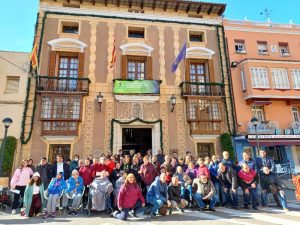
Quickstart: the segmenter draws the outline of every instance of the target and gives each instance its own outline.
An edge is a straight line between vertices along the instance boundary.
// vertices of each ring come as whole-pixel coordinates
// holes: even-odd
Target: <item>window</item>
[[[252,84],[253,88],[269,88],[269,83],[267,69],[265,68],[256,67],[252,67],[251,69],[252,79]]]
[[[61,32],[64,33],[75,34],[79,34],[79,22],[78,22],[62,21],[61,24]]]
[[[7,77],[6,87],[5,92],[10,93],[16,93],[18,92],[19,84],[20,77]]]
[[[243,40],[235,40],[235,49],[236,53],[246,53],[245,41]]]
[[[298,109],[298,107],[292,107],[292,111],[293,121],[296,122],[300,122],[299,114]]]
[[[285,43],[281,42],[277,45],[279,45],[279,50],[282,57],[286,57],[290,56],[289,47],[288,48],[288,43]]]
[[[145,59],[132,58],[128,58],[127,63],[127,79],[138,80],[142,80],[146,79],[146,74],[145,72],[146,70],[145,65],[146,67]]]
[[[190,63],[190,78],[189,76],[190,82],[206,83],[206,79],[205,64],[203,63]],[[191,85],[191,90],[192,94],[206,93],[205,92],[205,85]]]
[[[292,76],[294,85],[294,89],[300,89],[300,69],[293,69],[292,72]]]
[[[70,79],[60,79],[59,81],[58,88],[61,90],[68,90],[70,91],[75,90],[77,89],[78,79],[77,81],[78,75],[78,57],[69,56],[71,57],[65,56],[61,56],[59,59],[59,65],[58,76],[62,78],[72,78]]]
[[[258,54],[261,55],[268,55],[268,46],[266,41],[257,41]]]
[[[145,28],[141,27],[128,27],[128,38],[144,38],[145,36]]]
[[[242,87],[242,91],[245,91],[246,89],[246,81],[245,74],[244,70],[241,70],[241,77]]]
[[[273,82],[273,88],[284,89],[289,89],[290,87],[288,77],[287,70],[282,68],[272,68],[271,70]]]
[[[252,108],[252,116],[255,117],[260,121],[264,121],[264,113],[263,106],[257,106],[253,105]]]
[[[204,42],[204,33],[199,31],[190,31],[189,34],[189,38],[190,42]]]

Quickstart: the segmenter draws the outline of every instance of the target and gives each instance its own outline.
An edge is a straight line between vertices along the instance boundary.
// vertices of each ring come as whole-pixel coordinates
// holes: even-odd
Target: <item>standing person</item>
[[[164,162],[161,166],[162,169],[162,167],[166,169],[166,172],[170,173],[172,177],[173,173],[175,173],[176,167],[174,167],[174,160],[172,165],[172,160],[170,156],[168,155],[165,156],[165,160]]]
[[[154,182],[151,185],[148,191],[146,196],[147,202],[153,205],[153,206],[151,209],[151,217],[154,218],[155,218],[157,210],[161,207],[162,207],[165,202],[168,206],[169,207],[171,206],[171,202],[167,199],[168,194],[167,193],[166,174],[165,173],[161,173],[161,175],[156,177]]]
[[[72,200],[72,203],[71,210],[69,213],[69,215],[76,215],[78,214],[76,210],[77,210],[80,204],[83,190],[84,189],[84,185],[82,177],[80,177],[78,172],[77,170],[73,170],[72,172],[72,176],[66,181],[67,187],[65,192],[67,193]]]
[[[237,209],[238,207],[238,196],[237,191],[238,185],[237,178],[235,170],[231,167],[226,167],[223,163],[219,163],[219,169],[218,171],[219,181],[221,185],[223,194],[225,196],[226,200],[226,206],[231,205],[231,206],[233,209]],[[232,198],[231,196],[232,194]]]
[[[188,169],[184,172],[192,179],[190,180],[194,180],[198,175],[198,169],[195,167],[195,163],[194,162],[190,162],[188,165]]]
[[[111,180],[114,187],[115,187],[116,182],[122,175],[121,165],[120,162],[116,162],[116,166],[111,175]]]
[[[75,155],[73,160],[71,161],[70,166],[70,171],[72,171],[78,167],[80,165],[78,163],[79,159],[79,155]]]
[[[122,171],[120,174],[120,176],[115,182],[115,184],[113,184],[113,203],[115,204],[113,204],[115,208],[118,208],[117,202],[118,200],[118,195],[122,185],[123,185],[126,179],[128,174],[126,172]]]
[[[44,187],[44,189],[47,189],[52,177],[51,174],[51,166],[47,161],[46,157],[42,157],[40,163],[36,168],[36,173],[37,171],[40,175],[40,177]]]
[[[45,203],[44,194],[44,187],[39,173],[37,172],[36,171],[31,179],[25,190],[23,202],[23,206],[25,207],[25,215],[28,217],[38,216],[43,208],[44,208]]]
[[[83,198],[83,203],[85,206],[88,200],[89,186],[92,183],[93,179],[92,172],[92,167],[90,165],[90,160],[87,158],[86,157],[84,164],[85,162],[84,166],[79,169],[79,176],[82,177],[85,188],[85,192]]]
[[[295,195],[297,200],[300,201],[300,175],[295,176],[294,174],[292,177],[292,180],[294,184],[296,189],[295,191]]]
[[[122,165],[122,170],[126,172],[128,175],[131,171],[131,160],[129,155],[125,155],[123,164]]]
[[[252,158],[251,160],[249,153],[245,151],[242,155],[243,159],[238,163],[239,169],[240,170],[243,164],[247,164],[251,170],[253,170],[257,172],[258,172],[258,170],[256,166],[256,164]]]
[[[20,197],[23,198],[26,187],[30,180],[30,178],[33,174],[32,168],[28,167],[28,160],[22,160],[22,163],[20,167],[16,169],[16,170],[14,173],[10,183],[12,189],[17,190],[15,191],[14,192],[14,197],[12,205],[12,214],[16,214],[16,209],[20,206],[20,202],[19,204]]]
[[[47,207],[47,211],[45,215],[43,217],[44,219],[48,217],[56,218],[56,206],[61,195],[63,190],[67,188],[67,186],[65,180],[63,179],[62,172],[57,172],[57,176],[51,180],[51,181],[48,187],[48,194]]]
[[[115,161],[114,157],[110,156],[111,157],[108,157],[105,163],[107,168],[108,173],[111,174],[112,174],[113,169],[114,171],[115,165]]]
[[[172,177],[172,180],[167,190],[168,190],[168,200],[170,201],[171,205],[170,209],[169,210],[169,214],[173,214],[172,213],[173,208],[175,208],[180,212],[184,212],[184,208],[188,205],[188,201],[183,198],[181,194],[181,186],[185,184],[180,185],[179,182],[178,178],[176,175]]]
[[[230,167],[234,169],[235,166],[233,162],[230,158],[229,152],[227,151],[223,151],[223,159],[221,161],[223,164],[224,165],[227,167]]]
[[[35,170],[35,166],[33,164],[33,159],[29,159],[28,162],[28,167],[30,167],[34,173]]]
[[[158,149],[158,154],[155,156],[157,156],[157,160],[161,166],[165,161],[165,155],[163,154],[161,149]]]
[[[93,165],[94,162],[93,161],[94,158],[93,155],[88,155],[88,159],[90,160],[90,165]]]
[[[130,173],[126,178],[124,184],[122,185],[118,195],[118,199],[117,204],[120,211],[120,214],[117,210],[113,213],[113,217],[114,217],[121,220],[127,220],[128,214],[129,214],[134,217],[136,217],[136,212],[140,207],[144,207],[145,205],[145,200],[141,192],[141,190],[136,181],[134,174]],[[132,210],[133,212],[129,211]]]
[[[80,159],[78,162],[78,167],[75,169],[79,171],[80,169],[80,168],[84,167],[84,160]]]
[[[57,158],[53,165],[51,170],[51,174],[52,178],[56,177],[57,173],[61,172],[60,173],[62,174],[62,178],[65,180],[67,180],[70,176],[70,172],[69,165],[66,163],[65,163],[62,155],[57,155]]]
[[[135,155],[132,160],[132,163],[130,169],[130,173],[133,173],[136,179],[136,183],[139,185],[141,185],[141,180],[139,172],[140,171],[140,167],[141,167],[139,163],[138,157]]]
[[[274,195],[277,195],[279,200],[280,200],[281,204],[279,207],[282,207],[284,211],[289,211],[287,205],[286,196],[282,188],[282,186],[281,182],[276,174],[270,171],[271,170],[267,167],[263,167],[263,172],[260,177],[260,183],[262,190],[261,195],[262,201],[262,205],[263,207],[267,206],[268,202],[267,195],[271,193]]]
[[[181,157],[179,157],[178,160],[177,168],[179,166],[181,166],[183,171],[185,172],[187,170],[188,166],[184,163],[184,159]]]
[[[252,203],[252,207],[254,210],[258,210],[258,204],[259,206],[258,199],[258,189],[257,187],[259,179],[258,175],[254,170],[250,169],[248,165],[247,164],[243,164],[241,169],[238,173],[238,182],[243,191],[244,203],[244,208],[247,209],[249,208],[250,200],[250,196],[251,194]]]
[[[143,162],[145,162],[141,165],[139,173],[141,178],[142,183],[145,189],[145,194],[148,191],[150,186],[155,179],[155,178],[157,175],[158,174],[156,168],[152,165],[154,164],[150,163],[147,156],[146,155],[143,159]]]
[[[216,191],[216,204],[219,204],[220,202],[220,196],[222,192],[221,185],[220,185],[218,172],[219,166],[219,161],[217,159],[216,155],[212,155],[211,159],[212,159],[210,163],[209,169],[211,177],[211,181],[212,181]],[[222,197],[222,205],[225,205],[225,197],[226,196]]]
[[[276,168],[274,160],[270,157],[267,156],[267,154],[266,150],[262,149],[260,149],[259,154],[261,156],[257,157],[256,158],[256,164],[258,169],[261,174],[263,170],[263,167],[267,167],[269,168],[271,172],[276,173]]]
[[[195,179],[194,180],[192,186],[197,190],[194,196],[194,198],[196,202],[200,208],[201,211],[204,211],[206,207],[206,205],[204,202],[204,201],[208,201],[210,211],[215,211],[214,206],[217,200],[215,194],[216,192],[212,182],[211,182],[205,174],[201,175],[199,175],[199,177]]]
[[[209,168],[211,160],[209,156],[206,156],[204,159],[204,164]]]
[[[158,174],[159,174],[160,169],[161,165],[158,161],[157,158],[157,156],[153,156],[152,159],[152,163],[156,169]]]
[[[199,165],[198,169],[198,173],[197,173],[200,178],[201,175],[205,175],[209,180],[210,178],[210,173],[208,168],[201,157],[200,159],[199,157],[198,161],[198,165]]]
[[[105,161],[105,157],[100,157],[100,158],[99,162],[97,162],[98,160],[96,159],[92,167],[92,175],[94,179],[96,175],[96,173],[104,171],[108,172],[107,165],[106,167]]]
[[[151,164],[152,162],[152,149],[148,149],[146,155],[148,158],[148,160]]]

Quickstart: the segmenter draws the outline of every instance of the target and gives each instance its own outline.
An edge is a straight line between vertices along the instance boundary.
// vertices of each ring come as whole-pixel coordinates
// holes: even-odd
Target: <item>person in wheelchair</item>
[[[96,177],[93,182],[92,182],[90,187],[90,191],[92,202],[92,210],[95,211],[102,211],[106,209],[108,213],[112,213],[112,205],[111,201],[110,196],[113,191],[113,186],[108,177],[109,176],[108,172],[104,171],[96,173]]]
[[[65,192],[68,199],[72,199],[72,202],[71,211],[67,214],[72,215],[78,215],[77,210],[81,202],[82,194],[83,196],[84,185],[82,177],[79,176],[79,173],[76,169],[72,171],[72,175],[67,181],[67,188]]]

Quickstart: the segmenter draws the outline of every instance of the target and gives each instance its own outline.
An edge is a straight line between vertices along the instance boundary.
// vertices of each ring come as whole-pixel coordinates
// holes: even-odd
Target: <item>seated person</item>
[[[83,193],[84,185],[82,177],[79,176],[79,173],[76,169],[72,171],[72,176],[68,179],[66,183],[67,183],[66,196],[67,194],[69,198],[72,199],[72,203],[71,210],[69,213],[69,215],[76,215],[78,214],[76,211],[78,208],[81,202],[81,200]]]
[[[172,177],[172,180],[167,190],[168,190],[168,200],[170,201],[171,205],[170,209],[169,210],[169,214],[172,214],[172,209],[175,208],[180,212],[184,212],[184,210],[183,210],[188,204],[188,202],[183,198],[181,198],[181,184],[179,184],[179,181],[177,176],[176,175]]]
[[[201,211],[204,211],[206,207],[206,203],[203,201],[207,201],[209,205],[209,210],[211,211],[215,211],[214,206],[217,200],[216,197],[216,192],[212,182],[209,180],[207,176],[203,174],[198,178],[194,179],[193,184],[193,188],[196,188],[196,192],[194,196],[194,198],[196,202],[200,208]]]
[[[113,190],[113,186],[111,182],[109,181],[108,176],[108,172],[104,171],[96,173],[96,177],[93,182],[92,182],[90,187],[90,191],[92,198],[92,210],[99,211],[100,211],[104,210],[108,208],[111,209],[110,195],[111,194]],[[107,205],[108,202],[108,206]]]
[[[287,205],[286,196],[282,188],[282,186],[281,182],[276,174],[270,171],[271,170],[267,167],[263,167],[263,172],[260,177],[260,183],[262,190],[261,196],[262,200],[262,207],[267,206],[267,201],[268,203],[267,196],[268,194],[272,193],[273,195],[277,195],[281,203],[282,204],[278,207],[282,207],[284,211],[289,211],[289,208],[288,210]]]
[[[120,210],[120,214],[117,210],[111,215],[114,217],[121,220],[127,220],[128,214],[129,214],[134,217],[136,217],[136,212],[141,206],[145,207],[145,200],[142,194],[141,189],[138,185],[134,174],[130,173],[126,178],[125,182],[121,187],[118,197],[118,209]],[[130,210],[134,210],[132,214],[130,214]]]
[[[172,206],[169,200],[167,200],[167,192],[166,175],[165,173],[161,173],[161,175],[156,177],[153,183],[151,184],[146,196],[147,200],[147,202],[153,205],[153,206],[151,209],[151,216],[152,218],[156,216],[156,213],[159,208],[163,206],[164,203],[167,203],[168,207]]]
[[[178,166],[175,174],[178,178],[178,179],[180,186],[181,194],[181,198],[185,199],[186,193],[187,191],[188,193],[190,203],[192,200],[192,181],[189,176],[185,173],[183,172],[183,168],[180,166]]]

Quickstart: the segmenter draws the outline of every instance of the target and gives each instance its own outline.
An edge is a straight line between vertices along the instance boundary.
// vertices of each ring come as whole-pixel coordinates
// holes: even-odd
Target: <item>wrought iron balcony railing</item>
[[[220,97],[225,96],[224,85],[221,83],[209,83],[189,82],[182,82],[179,87],[181,87],[181,92],[182,96],[218,96]]]
[[[260,121],[257,125],[257,134],[275,134],[277,129],[279,129],[278,122],[276,121]],[[248,133],[250,134],[254,134],[256,133],[255,128],[255,126],[251,123],[249,123],[248,126]]]
[[[59,77],[53,76],[55,77],[43,76],[39,76],[38,81],[37,88],[37,92],[40,93],[66,93],[68,94],[73,93],[87,95],[89,92],[89,85],[90,81],[89,78],[75,78]]]

